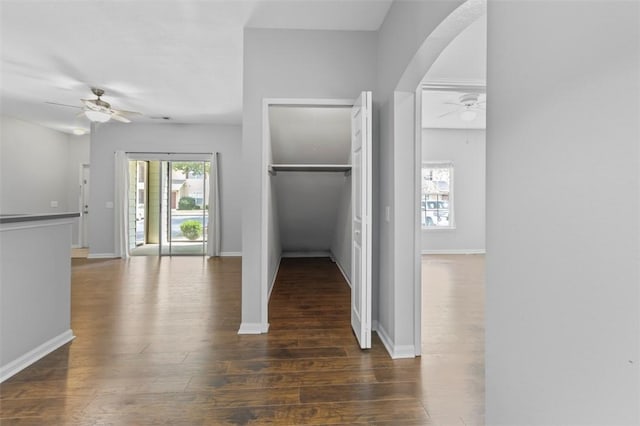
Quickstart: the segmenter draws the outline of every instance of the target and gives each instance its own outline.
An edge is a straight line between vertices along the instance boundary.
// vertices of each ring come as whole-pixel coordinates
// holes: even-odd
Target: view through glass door
[[[208,178],[210,165],[208,161],[166,161],[161,163],[165,174],[162,198],[162,222],[160,232],[160,255],[206,255],[208,215]]]
[[[178,255],[205,255],[207,251],[208,205],[210,161],[130,161],[130,187],[129,202],[135,207],[129,209],[136,212],[130,215],[130,230],[135,232],[135,237],[130,239],[130,254],[134,256],[141,255],[169,256]]]

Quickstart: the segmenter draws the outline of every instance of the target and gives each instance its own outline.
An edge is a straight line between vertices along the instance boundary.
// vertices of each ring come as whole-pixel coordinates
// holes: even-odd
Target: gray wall
[[[261,257],[261,224],[262,180],[267,173],[262,164],[262,103],[264,98],[328,98],[355,99],[361,91],[373,89],[375,82],[375,62],[376,34],[371,32],[313,31],[246,29],[244,41],[243,114],[243,164],[245,173],[242,204],[243,256],[242,320],[244,328],[265,329],[266,315],[261,302],[261,284],[269,278],[262,276]],[[268,271],[274,271],[277,266],[271,263]],[[272,263],[276,256],[269,256]]]
[[[0,159],[1,163],[0,174],[2,185],[0,210],[4,213],[29,213],[62,212],[68,211],[68,157],[69,135],[34,124],[2,116]],[[51,201],[57,201],[58,207],[51,207]]]
[[[487,220],[486,353],[486,423],[493,425],[539,425],[543,424],[618,425],[640,425],[640,231],[639,227],[640,169],[640,3],[619,1],[574,2],[496,1],[489,5],[488,25]]]
[[[9,117],[3,116],[1,120],[0,155],[0,213],[31,213],[79,211],[80,176],[80,166],[89,162],[89,136],[75,136]],[[72,245],[79,245],[78,219],[74,219],[72,230]],[[58,207],[51,207],[51,201],[58,201]]]
[[[430,2],[404,1],[393,3],[379,32],[377,57],[378,83],[373,98],[379,114],[378,119],[380,144],[378,217],[385,218],[385,209],[389,206],[390,220],[374,221],[374,228],[380,232],[379,258],[380,272],[379,299],[386,302],[379,304],[378,330],[394,356],[413,356],[416,350],[415,344],[418,333],[415,326],[420,306],[414,294],[417,271],[415,265],[416,210],[418,205],[414,195],[415,131],[414,94],[430,65],[447,45],[459,32],[442,33],[428,44],[425,40],[463,1],[442,1]]]
[[[454,178],[453,189],[455,224],[455,229],[422,229],[422,253],[475,253],[485,251],[485,155],[486,147],[484,130],[438,129],[422,129],[422,158],[424,162],[452,161],[454,166]]]
[[[276,199],[278,206],[280,237],[283,252],[302,254],[312,252],[322,252],[329,253],[331,246],[336,225],[338,210],[338,205],[345,182],[344,174],[337,173],[307,172],[281,172],[271,178],[277,186]]]
[[[71,272],[70,252],[71,242],[71,221],[64,219],[0,224],[0,316],[0,380],[16,372],[65,343],[71,338],[71,294],[70,290]]]
[[[108,208],[106,203],[114,201],[114,152],[118,150],[129,152],[219,152],[222,241],[221,248],[222,253],[239,253],[241,249],[240,208],[242,193],[240,187],[242,176],[240,156],[241,128],[236,126],[160,124],[128,124],[110,123],[106,125],[95,126],[92,136],[91,147],[91,193],[90,198],[92,209],[90,228],[90,257],[113,256],[115,252],[114,239],[114,208]]]

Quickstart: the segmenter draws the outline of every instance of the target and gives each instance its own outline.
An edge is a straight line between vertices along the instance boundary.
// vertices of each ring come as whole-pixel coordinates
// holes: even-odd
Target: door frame
[[[89,226],[89,221],[85,214],[89,214],[88,209],[90,208],[88,195],[90,195],[90,164],[84,163],[79,166],[79,177],[80,191],[78,203],[79,203],[79,211],[81,212],[78,229],[78,245],[82,248],[88,248],[89,246],[88,236],[89,232],[88,228]],[[89,178],[87,182],[85,179],[85,170],[89,174]],[[89,187],[89,191],[87,191],[86,187]]]
[[[261,203],[261,311],[261,329],[253,332],[264,333],[268,332],[269,325],[268,320],[268,303],[279,267],[279,261],[272,277],[269,276],[269,241],[268,234],[270,214],[269,207],[271,201],[271,193],[268,189],[270,180],[268,171],[271,160],[271,144],[269,120],[269,107],[273,105],[282,106],[309,107],[353,107],[355,99],[333,98],[263,98],[262,109],[262,146],[261,179],[262,198]]]
[[[210,162],[214,152],[191,152],[187,151],[183,152],[151,151],[126,151],[125,153],[127,162],[136,161],[142,161],[151,162],[156,161],[160,163],[160,172],[161,180],[163,175],[162,166],[163,162],[171,163],[172,162]],[[160,218],[159,221],[158,238],[162,239],[162,212],[160,208],[159,213]],[[159,200],[160,206],[162,206],[162,186],[160,181],[159,193],[160,191]],[[162,245],[160,240],[158,247],[158,256],[161,256]],[[148,194],[148,190],[145,204],[149,205]],[[182,256],[182,254],[170,254],[170,256]],[[202,255],[204,258],[207,254],[205,250]],[[127,203],[129,198],[129,191],[127,191]],[[171,186],[169,182],[168,189],[170,191]],[[208,235],[203,235],[204,239]],[[130,175],[126,178],[130,179]],[[186,256],[191,256],[187,254]]]

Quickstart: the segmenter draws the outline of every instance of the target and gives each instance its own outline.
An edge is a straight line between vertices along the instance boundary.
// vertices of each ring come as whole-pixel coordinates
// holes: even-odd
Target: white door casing
[[[371,313],[372,295],[371,270],[372,248],[371,221],[372,207],[372,145],[371,92],[363,92],[354,103],[352,110],[352,145],[351,150],[352,172],[352,228],[353,232],[352,249],[351,325],[362,349],[371,348]]]
[[[90,182],[90,166],[87,164],[82,164],[80,174],[81,180],[80,184],[81,188],[80,201],[80,212],[81,210],[79,233],[80,231],[80,246],[86,248],[89,244],[89,204]]]

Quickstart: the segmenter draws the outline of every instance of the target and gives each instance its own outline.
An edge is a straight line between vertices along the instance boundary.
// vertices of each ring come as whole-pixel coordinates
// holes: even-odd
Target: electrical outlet
[[[50,207],[55,208],[59,207],[58,206],[58,201],[50,201]]]

